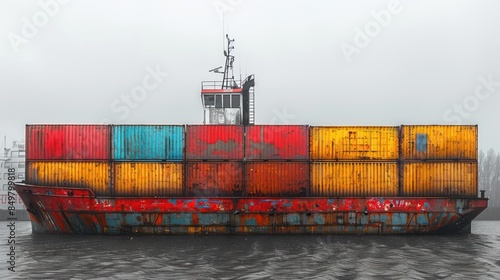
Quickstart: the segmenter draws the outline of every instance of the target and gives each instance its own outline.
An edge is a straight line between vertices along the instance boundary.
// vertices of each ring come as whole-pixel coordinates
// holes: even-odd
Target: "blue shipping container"
[[[113,160],[122,160],[171,161],[178,161],[183,159],[184,143],[184,127],[180,125],[117,125],[113,127]]]

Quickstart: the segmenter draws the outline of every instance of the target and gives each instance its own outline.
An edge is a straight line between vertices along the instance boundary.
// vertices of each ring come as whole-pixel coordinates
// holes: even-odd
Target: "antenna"
[[[234,56],[230,54],[234,47],[232,44],[235,40],[229,38],[228,34],[226,34],[227,44],[227,50],[224,50],[224,55],[226,58],[225,66],[224,71],[224,76],[222,82],[222,89],[229,88],[233,88],[235,87],[234,78],[233,68]]]
[[[220,73],[225,73],[221,71],[218,71],[223,67],[221,66],[214,68],[210,70],[209,71],[209,72]]]
[[[222,48],[224,51],[225,45],[225,38],[224,34],[225,36],[224,27],[224,9],[222,12]]]

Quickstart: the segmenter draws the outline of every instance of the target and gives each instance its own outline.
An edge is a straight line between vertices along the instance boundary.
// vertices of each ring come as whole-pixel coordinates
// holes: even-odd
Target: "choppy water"
[[[30,222],[16,222],[15,272],[9,271],[7,262],[10,249],[7,243],[9,231],[7,222],[0,222],[0,279],[404,279],[500,279],[500,221],[473,221],[473,233],[469,235],[443,236],[235,236],[99,236],[32,235]]]

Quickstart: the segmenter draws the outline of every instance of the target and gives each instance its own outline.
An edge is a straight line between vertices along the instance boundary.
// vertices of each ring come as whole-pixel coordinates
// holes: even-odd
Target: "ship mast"
[[[224,50],[224,55],[226,58],[225,62],[225,66],[223,74],[224,74],[223,78],[222,89],[237,88],[238,86],[234,80],[233,66],[234,60],[234,56],[230,54],[234,47],[232,44],[235,40],[229,38],[228,34],[226,34],[227,44],[227,50]],[[228,76],[231,74],[231,77]]]

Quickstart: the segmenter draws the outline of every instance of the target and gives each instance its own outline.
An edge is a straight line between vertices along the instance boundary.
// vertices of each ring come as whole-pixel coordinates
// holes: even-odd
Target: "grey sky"
[[[218,80],[222,77],[207,71],[223,64],[223,32],[220,9],[225,9],[224,17],[225,29],[235,41],[235,74],[256,74],[256,124],[365,125],[436,124],[479,124],[480,149],[494,148],[500,152],[500,35],[500,1],[327,1],[199,0],[145,1],[65,0],[66,4],[51,0],[29,1],[5,0],[0,2],[0,120],[0,135],[8,135],[8,141],[24,137],[24,124],[29,123],[102,123],[198,124],[203,121],[200,97],[200,81],[205,80]],[[132,98],[132,105],[127,105],[123,98]],[[36,29],[26,33],[32,23]],[[44,9],[39,3],[50,3]]]

